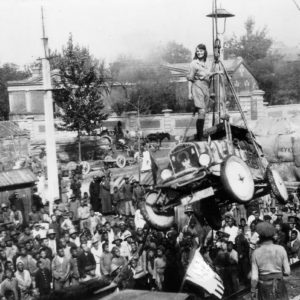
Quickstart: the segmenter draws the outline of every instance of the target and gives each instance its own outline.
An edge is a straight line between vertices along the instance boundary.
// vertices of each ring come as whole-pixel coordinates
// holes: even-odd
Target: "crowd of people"
[[[122,185],[111,188],[111,172],[106,168],[93,178],[89,187],[89,193],[81,191],[81,175],[75,173],[69,185],[65,180],[60,180],[61,198],[55,200],[52,214],[49,213],[49,204],[41,197],[38,188],[34,188],[31,211],[28,215],[24,215],[24,206],[17,193],[11,195],[8,203],[1,203],[0,222],[0,292],[2,299],[31,299],[49,294],[53,290],[58,290],[94,279],[105,280],[112,286],[121,289],[129,288],[178,292],[187,269],[196,251],[200,251],[207,262],[212,265],[222,278],[226,295],[231,294],[250,282],[251,257],[255,249],[259,247],[260,239],[256,229],[258,224],[264,221],[270,223],[276,230],[273,242],[283,246],[288,254],[289,262],[294,263],[300,259],[300,223],[299,200],[296,193],[292,195],[288,204],[279,208],[274,201],[264,199],[246,208],[241,205],[230,204],[223,210],[223,226],[219,231],[212,230],[206,222],[194,216],[193,206],[186,206],[180,223],[174,225],[167,231],[160,231],[149,227],[143,218],[140,209],[140,204],[145,198],[146,189],[137,180],[131,181],[126,176]]]

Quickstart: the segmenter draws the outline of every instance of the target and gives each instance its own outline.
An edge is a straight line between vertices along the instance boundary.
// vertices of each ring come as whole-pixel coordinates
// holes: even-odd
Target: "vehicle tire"
[[[226,193],[229,198],[229,200],[244,204],[248,202],[253,199],[254,191],[255,187],[253,178],[250,169],[242,159],[236,156],[232,155],[227,158],[224,162],[221,168],[221,182]]]
[[[159,213],[155,211],[153,206],[157,202],[158,192],[151,191],[146,196],[145,202],[144,200],[140,205],[140,207],[141,213],[146,221],[153,227],[159,230],[165,230],[171,227],[175,221],[175,213],[174,209],[170,209],[163,213]]]
[[[86,175],[89,174],[90,170],[91,170],[91,166],[90,166],[89,162],[85,161],[83,161],[79,164],[82,166],[82,175]]]
[[[287,189],[280,175],[277,171],[272,169],[268,167],[266,172],[266,176],[271,188],[271,190],[277,200],[282,204],[286,204],[288,201],[288,194]]]
[[[222,218],[220,210],[214,198],[209,198],[201,201],[200,204],[201,212],[203,216],[206,220],[209,226],[214,230],[218,230],[221,228],[222,224]]]
[[[116,159],[116,165],[120,168],[124,168],[126,165],[126,160],[125,156],[121,155],[118,155]]]

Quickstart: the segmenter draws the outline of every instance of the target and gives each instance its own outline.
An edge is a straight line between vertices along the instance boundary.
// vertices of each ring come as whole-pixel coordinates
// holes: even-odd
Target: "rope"
[[[248,123],[246,119],[245,115],[240,104],[238,97],[235,90],[228,73],[224,66],[222,62],[220,62],[220,64],[222,67],[227,80],[229,84],[230,89],[233,94],[235,101],[244,123],[247,130],[250,134],[250,138],[253,145],[255,149],[255,151],[259,159],[259,165],[260,169],[264,174],[265,168],[262,162],[257,145],[252,133],[249,128]]]

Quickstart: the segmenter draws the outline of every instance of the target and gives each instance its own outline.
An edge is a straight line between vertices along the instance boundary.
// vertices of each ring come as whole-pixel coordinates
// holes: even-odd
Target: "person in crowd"
[[[104,242],[102,245],[102,254],[100,258],[100,267],[101,275],[105,277],[109,277],[111,272],[111,267],[113,255],[109,250],[109,246],[107,242]]]
[[[132,199],[134,208],[135,208],[139,207],[139,203],[143,201],[144,201],[145,193],[145,192],[144,188],[140,185],[138,180],[134,180],[132,181],[133,187]]]
[[[72,215],[71,219],[73,223],[77,225],[78,217],[78,209],[80,206],[80,201],[73,193],[70,197],[70,200],[68,204],[69,208],[69,212],[73,214]]]
[[[19,293],[19,288],[17,279],[14,277],[12,276],[14,275],[12,270],[10,269],[6,269],[5,272],[5,277],[0,286],[0,291],[1,295],[5,295],[7,292],[11,291],[13,294],[15,300],[20,300]]]
[[[37,265],[38,269],[35,275],[35,285],[38,290],[40,296],[44,296],[48,295],[51,291],[52,275],[50,269],[47,268],[44,263],[41,260],[37,262]]]
[[[291,233],[290,242],[288,242],[287,246],[289,257],[290,263],[296,263],[300,258],[300,242],[298,238],[298,231],[294,230],[292,230]]]
[[[78,267],[78,249],[76,246],[71,248],[70,268],[70,281],[71,285],[78,285],[79,283],[80,275]]]
[[[250,248],[249,243],[245,236],[244,231],[242,226],[239,226],[239,229],[238,234],[235,240],[236,250],[238,254],[238,260],[239,274],[240,282],[247,284],[248,282],[248,275],[250,271],[250,263],[249,254]]]
[[[52,261],[52,265],[51,266],[53,279],[54,289],[57,290],[64,288],[69,286],[70,266],[70,261],[65,255],[65,253],[64,248],[59,248],[57,252],[57,254]]]
[[[78,268],[80,276],[82,280],[82,281],[86,281],[95,277],[96,263],[94,256],[87,245],[87,242],[83,241],[82,240],[81,245],[82,252],[78,257]]]
[[[20,292],[20,300],[27,300],[32,299],[32,280],[29,271],[24,268],[24,265],[22,261],[18,261],[20,262],[17,262],[17,270],[15,273],[15,278],[17,279],[18,285]]]
[[[91,253],[93,254],[95,261],[96,265],[95,274],[97,277],[101,277],[100,262],[102,254],[102,247],[100,245],[98,240],[94,238],[93,237],[92,244]]]
[[[225,233],[229,234],[229,241],[232,241],[230,242],[235,243],[235,238],[237,237],[238,233],[238,227],[234,225],[234,219],[231,215],[228,220],[228,225],[225,226],[224,231]]]
[[[166,266],[166,263],[165,250],[163,246],[159,246],[157,250],[157,256],[154,260],[154,269],[153,271],[154,275],[153,277],[157,286],[158,290],[162,290],[163,289],[164,279],[164,274]]]
[[[233,294],[237,292],[239,288],[238,269],[238,264],[239,260],[238,258],[238,254],[236,250],[233,249],[234,245],[232,241],[228,241],[227,244],[227,251],[229,255],[229,260],[228,271],[229,269],[228,275],[230,278],[230,288],[231,286],[230,294]]]
[[[78,209],[78,218],[80,222],[80,229],[82,230],[84,228],[88,228],[90,224],[90,219],[89,221],[90,215],[90,209],[87,203],[83,200],[81,200],[80,203],[80,207]]]
[[[38,192],[38,189],[36,185],[34,188],[33,186],[33,191],[32,200],[31,202],[34,207],[35,205],[36,210],[38,211],[44,206],[43,201]]]
[[[124,193],[125,215],[128,216],[134,216],[135,212],[132,201],[133,197],[133,189],[132,185],[129,181],[129,176],[125,176],[125,181],[122,187],[123,195]]]
[[[104,176],[101,178],[100,185],[100,194],[102,211],[100,212],[104,215],[106,215],[112,213],[112,207],[110,191],[110,181],[109,176]]]
[[[256,298],[256,288],[258,291],[258,299],[271,300],[279,299],[284,300],[289,300],[286,287],[283,276],[288,276],[290,273],[290,268],[286,251],[282,246],[273,244],[273,237],[275,233],[275,228],[270,223],[264,222],[260,222],[256,227],[256,231],[258,232],[260,239],[260,247],[254,250],[252,257],[251,270],[251,290],[252,298]]]
[[[71,181],[70,187],[72,191],[72,192],[75,196],[77,199],[81,199],[81,186],[80,177],[79,179],[80,175],[78,174],[74,174],[74,175]]]
[[[97,175],[99,176],[93,176],[93,179],[90,184],[89,187],[90,200],[92,209],[96,212],[98,212],[102,211],[100,197],[100,180],[102,176],[102,174]]]

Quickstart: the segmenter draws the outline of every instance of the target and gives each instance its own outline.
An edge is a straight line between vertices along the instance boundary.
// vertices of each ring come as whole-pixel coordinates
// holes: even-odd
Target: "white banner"
[[[218,274],[214,272],[212,268],[205,262],[198,249],[194,255],[193,259],[188,268],[186,274],[186,280],[190,281],[206,290],[208,293],[212,294],[221,299],[224,293],[224,288],[223,283],[221,279]]]

